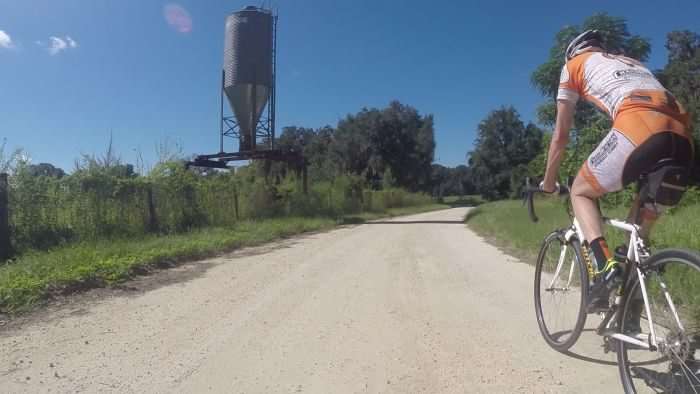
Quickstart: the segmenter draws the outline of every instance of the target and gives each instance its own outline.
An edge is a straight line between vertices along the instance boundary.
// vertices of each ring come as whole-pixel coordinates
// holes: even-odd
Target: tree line
[[[328,181],[341,174],[345,174],[360,177],[370,188],[379,189],[390,187],[399,187],[414,192],[429,192],[432,187],[432,168],[435,146],[433,115],[422,115],[414,108],[394,100],[385,109],[365,108],[355,114],[350,114],[340,120],[335,128],[327,126],[315,130],[296,126],[285,127],[278,139],[276,147],[285,152],[296,152],[302,154],[308,167],[309,176],[312,181]],[[287,163],[275,163],[270,170],[272,177],[282,177],[291,169]]]

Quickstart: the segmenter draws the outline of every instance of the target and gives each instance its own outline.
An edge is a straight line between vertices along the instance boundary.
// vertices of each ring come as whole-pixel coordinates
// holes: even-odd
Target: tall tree
[[[378,120],[380,115],[379,110],[365,108],[356,114],[347,116],[343,119],[339,121],[331,148],[332,154],[338,159],[341,172],[372,177],[368,172],[370,160],[373,154],[370,135],[377,128]]]
[[[476,190],[472,181],[471,169],[463,164],[453,168],[443,166],[439,164],[432,164],[431,187],[431,194],[434,196],[449,196],[474,194]]]
[[[524,174],[523,168],[540,152],[542,132],[538,127],[531,123],[526,125],[522,122],[518,113],[513,107],[503,107],[490,113],[478,126],[478,136],[469,160],[472,173],[472,178],[477,191],[485,198],[490,199],[501,198],[517,195],[517,187],[522,181]],[[515,174],[517,179],[512,179]]]
[[[334,137],[334,129],[328,126],[315,130],[308,128],[294,126],[284,127],[277,141],[276,147],[286,153],[297,153],[302,155],[309,172],[310,181],[330,180],[336,174],[337,168],[330,154],[330,146]],[[285,176],[289,170],[300,171],[299,163],[269,163],[270,175],[277,178]]]
[[[40,163],[36,165],[30,164],[27,169],[28,173],[33,176],[46,176],[50,177],[61,178],[66,175],[64,170],[60,168],[56,167],[49,163]]]
[[[388,169],[395,178],[397,185],[414,191],[419,190],[424,190],[428,187],[435,147],[432,115],[421,116],[415,108],[394,101],[385,109],[381,113],[378,126],[371,134],[372,145],[375,150],[373,164],[377,167],[376,171],[382,174]]]
[[[349,115],[338,124],[331,149],[338,159],[344,171],[363,176],[370,182],[378,186],[384,173],[390,174],[395,180],[396,185],[413,191],[420,190],[427,190],[430,186],[431,164],[433,160],[435,147],[433,121],[432,115],[423,116],[413,107],[394,101],[385,109],[365,109],[354,115]]]

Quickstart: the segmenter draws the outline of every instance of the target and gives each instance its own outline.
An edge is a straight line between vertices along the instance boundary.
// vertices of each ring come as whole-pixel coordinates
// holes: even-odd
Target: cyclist
[[[635,59],[607,52],[600,31],[587,30],[572,40],[565,52],[565,64],[562,70],[557,98],[557,120],[548,153],[545,177],[540,186],[543,191],[551,193],[557,190],[558,171],[565,153],[577,101],[582,97],[610,116],[613,122],[612,129],[583,164],[571,187],[571,200],[574,211],[596,263],[597,272],[589,301],[589,310],[607,307],[609,291],[613,280],[620,270],[605,241],[597,199],[607,193],[618,191],[644,173],[650,171],[661,159],[672,159],[690,168],[694,149],[689,131],[689,117],[682,107],[646,67]],[[629,215],[637,217],[637,210],[641,208],[641,236],[646,239],[652,225],[661,212],[654,203],[640,207],[635,202]]]

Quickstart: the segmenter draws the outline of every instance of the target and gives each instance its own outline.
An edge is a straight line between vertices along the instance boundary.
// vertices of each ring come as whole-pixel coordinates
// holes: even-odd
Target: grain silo
[[[264,134],[258,131],[258,125],[264,109],[269,104],[269,114],[274,110],[274,57],[275,19],[271,11],[250,6],[230,15],[226,18],[223,70],[223,88],[236,121],[240,140],[239,151],[256,150],[256,134]],[[271,116],[264,120],[272,121]],[[262,129],[267,125],[261,124]]]
[[[284,161],[290,164],[290,168],[300,172],[305,191],[307,186],[307,167],[301,152],[287,151],[283,152],[275,148],[276,64],[277,29],[277,16],[269,9],[250,6],[227,16],[225,26],[223,67],[221,72],[219,126],[220,148],[218,153],[212,154],[198,155],[186,165],[211,168],[232,168],[227,165],[231,161],[250,160]],[[237,141],[237,150],[226,151],[225,141],[232,140]],[[224,99],[228,100],[231,116],[226,113]]]

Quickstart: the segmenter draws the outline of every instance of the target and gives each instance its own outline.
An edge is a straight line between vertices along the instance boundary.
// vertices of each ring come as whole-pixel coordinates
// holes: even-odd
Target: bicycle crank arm
[[[618,305],[612,305],[608,311],[604,313],[603,319],[599,325],[596,329],[597,335],[603,335],[610,327],[610,323],[617,315],[617,311]]]

